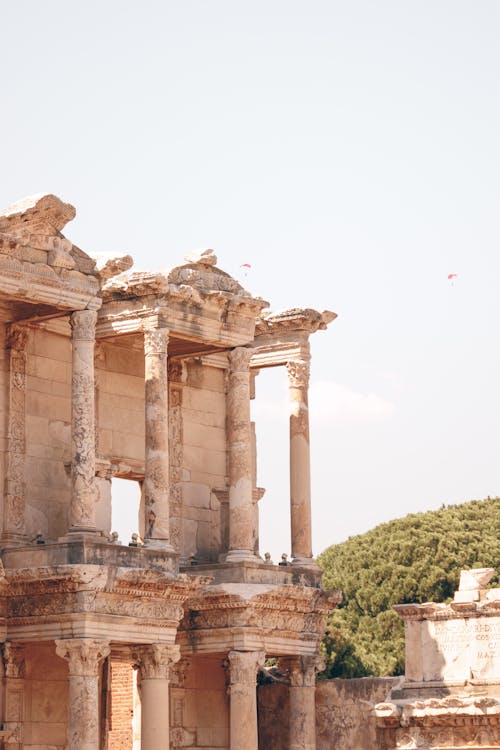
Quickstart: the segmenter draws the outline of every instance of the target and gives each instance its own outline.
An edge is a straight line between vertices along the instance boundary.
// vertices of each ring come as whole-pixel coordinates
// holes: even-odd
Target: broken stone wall
[[[317,750],[381,750],[383,746],[379,742],[374,718],[370,714],[374,704],[386,700],[391,688],[398,682],[399,678],[362,678],[358,679],[339,679],[318,681],[316,691],[316,722]],[[258,692],[259,734],[259,745],[267,750],[288,750],[288,686],[281,684],[259,686]]]

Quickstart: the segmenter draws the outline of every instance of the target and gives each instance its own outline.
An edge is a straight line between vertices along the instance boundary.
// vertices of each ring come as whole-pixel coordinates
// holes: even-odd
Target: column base
[[[102,531],[95,528],[83,527],[74,527],[69,529],[63,537],[58,538],[58,541],[63,541],[63,542],[79,540],[100,541],[103,539],[108,540],[108,535]]]
[[[317,561],[313,558],[304,557],[300,556],[292,557],[291,564],[295,566],[306,567],[312,569],[316,571],[320,571],[320,569],[316,562]]]
[[[227,554],[224,561],[225,563],[246,562],[252,562],[263,563],[262,559],[253,552],[249,550],[230,550]]]
[[[149,538],[144,539],[144,546],[148,548],[156,549],[164,551],[169,552],[175,553],[175,549],[168,540]]]
[[[4,532],[0,537],[0,546],[11,547],[16,547],[29,545],[30,541],[26,535],[19,534],[11,532]]]

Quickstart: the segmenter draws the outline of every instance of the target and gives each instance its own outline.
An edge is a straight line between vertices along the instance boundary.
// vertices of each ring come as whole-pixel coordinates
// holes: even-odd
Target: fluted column
[[[309,361],[288,361],[287,366],[289,381],[290,407],[290,493],[291,527],[291,541],[292,563],[306,565],[312,565],[311,502],[310,458],[309,431],[308,393],[309,381]]]
[[[141,750],[168,750],[170,746],[169,703],[169,692],[170,668],[180,659],[180,650],[178,645],[152,644],[135,647],[133,651],[133,656],[136,666],[140,670],[141,680]]]
[[[227,399],[227,438],[229,461],[229,551],[226,557],[226,562],[254,561],[258,560],[254,552],[257,534],[253,496],[252,447],[252,437],[250,415],[250,362],[252,355],[252,349],[238,347],[229,352],[229,365]]]
[[[5,477],[3,542],[22,543],[26,541],[25,517],[26,513],[25,484],[26,424],[26,366],[29,329],[25,327],[12,326],[8,332],[7,345],[10,351],[8,434]]]
[[[315,701],[316,671],[322,668],[322,660],[316,655],[309,656],[298,656],[282,657],[279,661],[280,669],[287,672],[290,678],[289,699],[289,741],[287,746],[289,750],[316,750]]]
[[[110,654],[109,642],[100,640],[81,638],[55,640],[57,655],[68,662],[69,674],[69,697],[67,737],[69,750],[95,750],[100,747],[99,726],[99,666],[101,661]]]
[[[168,406],[168,362],[167,353],[169,334],[168,329],[158,328],[144,333],[145,373],[145,471],[143,488],[145,541],[146,545],[173,551],[170,539],[170,484]]]
[[[72,336],[72,399],[71,422],[71,448],[72,452],[71,475],[71,499],[69,525],[69,533],[88,532],[96,532],[96,505],[98,492],[95,480],[95,468],[94,363],[95,332],[97,317],[97,312],[93,310],[83,310],[72,313],[70,317]]]
[[[244,652],[238,651],[232,651],[228,653],[230,709],[230,750],[258,750],[258,736],[256,680],[258,668],[264,664],[265,655],[263,651]]]

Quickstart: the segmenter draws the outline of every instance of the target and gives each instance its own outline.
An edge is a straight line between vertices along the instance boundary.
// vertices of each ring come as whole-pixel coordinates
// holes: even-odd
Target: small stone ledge
[[[181,566],[180,571],[187,574],[198,573],[212,576],[215,584],[228,583],[247,583],[280,585],[287,584],[316,588],[320,588],[321,582],[321,572],[314,568],[297,565],[282,566],[255,562],[244,561],[232,563],[216,563]]]
[[[140,547],[132,547],[116,544],[111,544],[101,539],[94,541],[87,538],[75,540],[61,541],[37,546],[31,545],[2,549],[2,559],[6,569],[78,564],[104,565],[129,568],[142,568],[163,571],[177,574],[179,570],[179,554],[154,548]]]

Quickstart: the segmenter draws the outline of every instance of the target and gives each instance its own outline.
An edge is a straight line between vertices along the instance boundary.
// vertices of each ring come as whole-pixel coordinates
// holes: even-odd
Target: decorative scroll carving
[[[288,674],[291,687],[314,687],[316,682],[316,673],[324,668],[325,664],[323,658],[317,655],[307,655],[303,656],[293,656],[281,657],[279,661],[280,669]]]
[[[303,361],[291,360],[287,362],[287,367],[290,387],[294,388],[307,389],[309,385],[310,370],[310,366],[309,362]]]
[[[243,651],[230,651],[228,654],[229,678],[230,688],[231,693],[240,686],[250,686],[255,687],[256,683],[257,672],[259,668],[264,665],[265,657],[265,652],[261,651],[241,652]]]
[[[169,333],[168,329],[162,328],[158,328],[156,329],[148,330],[144,332],[144,351],[146,357],[154,355],[166,355],[168,347]]]
[[[187,674],[191,668],[192,664],[192,660],[188,657],[182,657],[176,664],[172,666],[170,674],[171,682],[171,686],[178,688],[184,688]]]
[[[249,370],[250,362],[253,353],[252,349],[241,347],[237,347],[228,353],[231,372],[246,372]]]
[[[97,312],[93,310],[83,310],[72,313],[70,317],[70,322],[72,333],[72,340],[95,342],[95,332],[97,320]]]
[[[69,672],[70,676],[90,677],[97,677],[100,661],[108,656],[110,652],[109,641],[81,638],[67,639],[56,640],[56,654],[67,661],[69,665]]]
[[[182,543],[182,488],[181,484],[183,467],[183,444],[184,446],[182,408],[183,386],[186,376],[186,368],[183,362],[176,360],[168,363],[169,391],[169,450],[170,472],[170,539],[174,549],[181,549]]]
[[[4,669],[4,673],[7,678],[23,679],[25,675],[25,663],[24,650],[23,645],[7,641],[3,644],[2,651]]]
[[[9,424],[8,429],[8,448],[5,487],[4,534],[8,535],[23,536],[25,532],[25,464],[26,442],[25,436],[26,422],[25,404],[27,376],[26,372],[27,352],[29,329],[25,327],[13,326],[9,330],[7,343],[10,350]]]
[[[156,643],[152,644],[134,647],[132,654],[135,663],[135,667],[139,669],[142,679],[169,679],[171,667],[180,659],[180,647],[176,645],[162,644]]]

